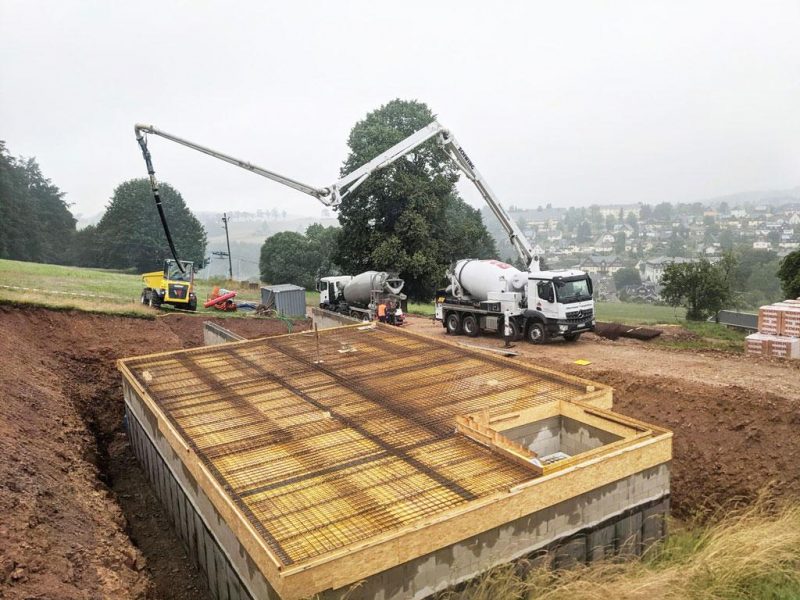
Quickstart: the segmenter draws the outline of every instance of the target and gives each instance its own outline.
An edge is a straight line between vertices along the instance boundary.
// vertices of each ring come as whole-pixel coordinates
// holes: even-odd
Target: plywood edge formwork
[[[158,430],[211,502],[268,582],[284,600],[294,600],[332,589],[340,589],[393,567],[592,490],[671,460],[672,434],[668,431],[611,413],[602,408],[611,402],[611,388],[537,367],[525,366],[525,370],[533,376],[556,378],[579,386],[585,392],[576,394],[575,402],[563,401],[549,402],[537,407],[539,415],[570,414],[587,420],[596,419],[603,421],[606,428],[624,434],[638,431],[637,437],[624,444],[596,451],[541,476],[428,517],[314,557],[287,565],[271,549],[246,513],[246,507],[235,500],[216,478],[212,468],[195,451],[130,368],[131,361],[141,364],[179,356],[228,351],[232,347],[257,344],[258,340],[228,344],[223,348],[202,348],[119,360],[118,365],[126,384],[153,416]],[[459,349],[460,353],[497,365],[512,364],[516,370],[522,369],[519,364],[504,358]],[[520,420],[520,414],[514,414],[505,422]],[[316,335],[305,332],[280,337]],[[361,326],[338,328],[345,331]],[[536,415],[526,414],[526,420]]]

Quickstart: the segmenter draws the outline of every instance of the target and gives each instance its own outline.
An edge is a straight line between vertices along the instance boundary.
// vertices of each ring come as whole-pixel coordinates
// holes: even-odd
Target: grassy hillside
[[[97,269],[92,269],[5,260],[0,260],[0,300],[34,304],[57,308],[71,308],[94,311],[138,315],[154,315],[153,310],[140,304],[139,300],[143,285],[140,275]],[[200,304],[207,298],[215,284],[204,280],[196,280],[196,291]],[[230,288],[239,291],[238,299],[260,301],[260,292],[256,290],[246,290],[231,284]],[[221,312],[199,307],[198,312],[208,312],[220,316]]]

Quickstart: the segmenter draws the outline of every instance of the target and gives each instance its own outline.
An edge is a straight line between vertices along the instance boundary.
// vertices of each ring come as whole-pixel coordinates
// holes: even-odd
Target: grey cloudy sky
[[[316,185],[332,183],[347,152],[346,139],[351,126],[371,110],[396,97],[423,100],[456,135],[505,204],[524,206],[632,202],[687,201],[741,191],[792,187],[800,184],[800,2],[717,2],[513,2],[459,1],[445,2],[47,2],[0,0],[0,135],[13,155],[36,156],[46,175],[67,194],[75,212],[87,215],[101,211],[119,182],[146,174],[133,134],[133,124],[140,120]],[[150,143],[158,176],[178,187],[193,210],[250,210],[275,207],[296,214],[319,215],[321,207],[312,198],[152,136]],[[481,199],[463,184],[464,197],[478,207]]]

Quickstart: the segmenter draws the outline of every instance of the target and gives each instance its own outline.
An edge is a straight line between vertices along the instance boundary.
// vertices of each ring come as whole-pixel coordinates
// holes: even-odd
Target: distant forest
[[[79,230],[62,191],[42,174],[40,167],[34,158],[13,157],[8,151],[4,142],[0,141],[0,258],[25,261],[102,268],[147,270],[158,269],[170,253],[153,203],[149,182],[145,179],[134,179],[121,183],[115,190],[99,223]],[[188,208],[180,194],[166,183],[161,183],[161,197],[173,237],[182,258],[192,260],[199,269],[204,265],[207,245],[205,229]]]
[[[72,264],[76,229],[76,221],[64,199],[64,194],[43,175],[35,158],[15,158],[8,153],[4,142],[0,140],[0,258],[61,264]]]

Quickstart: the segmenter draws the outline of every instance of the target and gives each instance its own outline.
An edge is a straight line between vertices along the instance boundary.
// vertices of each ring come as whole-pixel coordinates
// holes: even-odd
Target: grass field
[[[597,319],[603,321],[610,321],[628,324],[666,324],[683,322],[685,317],[685,309],[646,304],[615,302],[596,302]]]
[[[73,308],[86,311],[125,314],[136,316],[152,316],[155,311],[139,303],[143,285],[140,275],[107,270],[82,268],[4,260],[0,260],[0,300],[58,308]],[[207,298],[215,285],[238,290],[237,299],[260,302],[260,290],[239,289],[233,284],[195,280],[196,293],[200,304]],[[197,312],[229,317],[233,314],[200,307]]]

